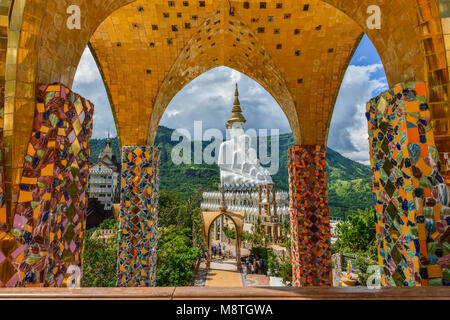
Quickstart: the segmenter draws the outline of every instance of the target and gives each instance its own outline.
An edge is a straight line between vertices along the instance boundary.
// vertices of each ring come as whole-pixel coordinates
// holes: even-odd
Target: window
[[[287,14],[285,14],[284,17],[286,19],[290,19],[291,18],[291,14],[289,13]]]
[[[163,13],[163,17],[165,18],[169,18],[170,14],[169,16],[169,13]]]
[[[189,7],[189,2],[187,1],[183,1],[183,6],[187,7],[188,5]]]
[[[301,51],[300,50],[296,50],[295,52],[295,56],[300,56],[301,55]]]
[[[281,9],[283,7],[282,3],[277,3],[276,6],[277,9]]]
[[[197,20],[198,18],[198,16],[196,15],[192,15],[192,20]]]
[[[155,43],[151,42],[153,43],[150,43],[150,47],[153,48],[155,47]]]
[[[294,32],[295,36],[296,35],[300,34],[300,29],[295,29]]]
[[[147,74],[151,74],[151,70],[149,69],[147,69],[146,72]]]
[[[279,49],[277,50],[282,49],[282,44],[277,44],[276,47],[276,49]]]
[[[173,42],[172,43],[172,38],[167,38],[167,44],[171,45]]]
[[[190,29],[191,28],[191,24],[189,23],[185,23],[185,29]]]
[[[279,34],[280,33],[280,29],[276,28],[278,29],[274,29],[274,34]]]
[[[260,9],[266,9],[266,2],[260,2]]]
[[[168,1],[168,6],[170,7],[174,7],[175,6],[175,2],[173,1]]]
[[[158,30],[158,25],[152,25],[152,30]]]
[[[308,11],[309,9],[309,4],[305,4],[303,8],[303,11]]]
[[[144,10],[145,9],[141,6],[140,6],[137,8],[139,12],[143,12]]]
[[[180,18],[182,17],[182,13],[178,12],[180,13],[177,13],[177,17]]]
[[[250,6],[249,2],[244,2],[243,6],[245,10],[246,9],[249,9],[250,7]]]
[[[328,53],[332,53],[334,50],[335,49],[332,48],[328,49]]]
[[[173,32],[177,32],[178,30],[178,29],[177,25],[172,25],[172,30]]]
[[[268,22],[273,22],[274,18],[273,16],[268,16]]]
[[[316,30],[321,30],[322,26],[323,25],[318,25],[316,28]]]
[[[201,7],[205,7],[205,1],[199,1],[199,6]]]
[[[264,33],[265,32],[265,28],[263,27],[259,27],[257,30],[258,33]]]
[[[299,84],[303,83],[303,79],[302,78],[298,78],[300,79],[297,79],[297,83]]]

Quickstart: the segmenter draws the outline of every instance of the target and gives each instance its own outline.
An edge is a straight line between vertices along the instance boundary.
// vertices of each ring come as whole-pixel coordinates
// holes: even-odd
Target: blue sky
[[[241,104],[244,114],[247,119],[246,129],[278,129],[280,133],[286,133],[291,131],[287,118],[272,96],[260,85],[248,77],[232,69],[225,67],[220,67],[209,71],[191,82],[176,95],[169,105],[161,120],[160,124],[171,128],[184,128],[193,132],[194,121],[202,120],[204,130],[211,128],[224,129],[224,125],[230,114],[234,98],[234,83],[239,82]],[[331,123],[328,146],[339,152],[345,156],[361,163],[369,164],[369,152],[367,126],[364,114],[366,102],[388,88],[385,73],[376,50],[368,38],[364,36],[350,64],[343,81],[336,104]],[[93,102],[95,106],[93,138],[105,138],[109,130],[116,136],[116,130],[105,88],[94,60],[88,49],[86,49],[80,62],[74,81],[73,90]]]

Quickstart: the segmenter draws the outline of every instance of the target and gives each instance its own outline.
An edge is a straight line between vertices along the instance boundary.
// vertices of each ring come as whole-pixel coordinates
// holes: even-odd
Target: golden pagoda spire
[[[241,122],[245,123],[246,121],[245,117],[243,116],[241,106],[240,108],[239,93],[238,88],[238,84],[236,83],[235,97],[234,106],[233,104],[232,114],[227,123],[227,127],[232,125],[232,123],[237,122]]]

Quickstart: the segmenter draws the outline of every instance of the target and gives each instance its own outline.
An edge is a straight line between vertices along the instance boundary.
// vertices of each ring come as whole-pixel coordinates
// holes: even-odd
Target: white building
[[[261,166],[255,149],[251,147],[251,137],[244,132],[244,127],[246,120],[243,115],[240,105],[238,88],[236,83],[235,100],[231,116],[226,125],[228,140],[222,143],[220,147],[218,163],[220,168],[220,177],[224,192],[225,203],[229,211],[246,213],[245,218],[244,231],[252,233],[258,224],[266,228],[267,234],[271,236],[274,242],[280,237],[280,225],[285,221],[290,219],[289,196],[288,192],[276,192],[274,184],[268,170]],[[215,192],[204,192],[201,208],[206,211],[219,211],[222,199],[222,191]],[[215,240],[223,240],[224,217],[220,217],[214,224]]]
[[[113,204],[118,201],[120,193],[120,163],[117,163],[116,157],[114,156],[111,144],[111,140],[109,134],[105,147],[98,157],[98,161],[89,168],[89,198],[97,198],[105,206],[104,210],[108,211],[113,209]]]

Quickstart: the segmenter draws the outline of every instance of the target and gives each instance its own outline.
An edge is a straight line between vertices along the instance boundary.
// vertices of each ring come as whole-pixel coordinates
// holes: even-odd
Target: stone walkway
[[[234,259],[222,260],[218,259],[214,259],[211,263],[211,268],[208,273],[206,269],[206,262],[201,262],[200,266],[195,276],[193,283],[194,286],[201,287],[243,287],[243,280],[240,273],[237,270],[236,266],[236,262]]]
[[[205,284],[206,287],[243,287],[241,275],[237,270],[236,262],[233,258],[229,260],[213,260],[211,263],[211,268],[207,276]]]

